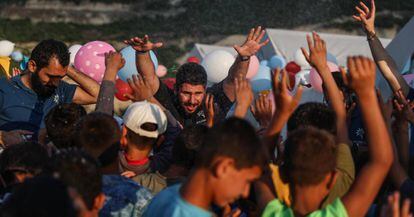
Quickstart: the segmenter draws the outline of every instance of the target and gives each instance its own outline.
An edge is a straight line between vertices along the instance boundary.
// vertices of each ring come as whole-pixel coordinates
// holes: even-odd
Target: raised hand
[[[234,45],[234,48],[241,57],[249,57],[254,55],[264,46],[268,43],[269,43],[269,39],[265,40],[264,42],[260,43],[265,33],[265,30],[261,30],[263,29],[260,25],[259,27],[251,29],[249,34],[245,42],[242,46],[236,45]]]
[[[411,214],[410,213],[410,206],[411,202],[410,199],[405,199],[400,209],[400,196],[399,192],[395,192],[387,198],[388,202],[381,210],[380,217],[409,217],[413,215]]]
[[[303,90],[301,86],[298,87],[295,95],[291,96],[288,89],[287,80],[287,73],[285,69],[284,68],[282,72],[280,69],[276,69],[275,72],[272,77],[272,82],[274,98],[277,110],[277,113],[281,114],[285,114],[289,116],[295,110],[299,103],[302,95]],[[281,71],[282,73],[282,79],[279,79],[280,75]]]
[[[414,123],[414,119],[413,104],[409,101],[407,100],[401,90],[399,92],[398,90],[395,94],[396,99],[394,99],[394,104],[396,109],[403,118],[412,123]]]
[[[214,96],[210,94],[206,94],[205,102],[205,113],[208,127],[212,127],[214,123],[215,108],[214,101]]]
[[[345,76],[343,78],[346,85],[355,91],[358,96],[365,93],[375,91],[375,79],[376,67],[374,62],[370,59],[365,57],[359,56],[355,56],[353,57],[348,57],[347,65],[348,67],[349,73]]]
[[[308,34],[307,37],[307,41],[310,54],[309,55],[305,48],[301,47],[302,52],[309,63],[311,65],[317,69],[319,68],[318,73],[322,67],[327,67],[327,52],[326,45],[325,41],[321,39],[319,35],[314,32],[312,33],[313,37],[313,41],[312,39]]]
[[[163,43],[159,42],[154,42],[156,43],[151,42],[148,35],[146,35],[142,38],[136,37],[132,38],[129,40],[125,40],[124,43],[131,46],[134,49],[139,52],[145,52],[159,48],[163,46]]]
[[[355,8],[357,11],[358,15],[353,15],[353,18],[357,21],[361,23],[366,33],[371,34],[375,34],[375,16],[376,12],[375,1],[373,0],[371,0],[371,9],[369,8],[362,2],[358,3],[360,4],[359,6],[355,6]]]
[[[132,101],[134,102],[148,100],[153,96],[151,89],[143,77],[139,74],[137,75],[133,75],[132,79],[128,78],[127,81],[133,91],[133,94],[130,94],[126,93],[125,96],[126,97]]]
[[[267,96],[262,94],[255,100],[254,105],[250,106],[253,116],[254,114],[255,119],[259,122],[262,127],[267,127],[269,124],[273,116],[273,106],[271,102],[267,97]]]
[[[247,112],[253,100],[253,93],[250,82],[245,78],[241,77],[235,79],[235,83],[234,87],[236,102],[236,106],[234,115],[238,117],[243,118]]]
[[[116,72],[117,73],[125,64],[125,59],[123,59],[122,54],[118,53],[119,52],[110,51],[109,53],[105,53],[105,64],[106,68],[114,69]]]

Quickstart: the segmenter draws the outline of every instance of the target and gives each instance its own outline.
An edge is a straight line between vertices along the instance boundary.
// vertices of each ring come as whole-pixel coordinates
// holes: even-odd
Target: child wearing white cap
[[[126,149],[119,152],[119,167],[120,171],[123,175],[133,179],[135,181],[151,190],[155,194],[162,190],[166,185],[166,178],[150,168],[150,161],[149,156],[161,134],[165,132],[167,128],[167,118],[164,112],[158,105],[150,103],[146,101],[142,101],[131,104],[128,108],[123,117],[124,125],[122,131],[121,145]]]

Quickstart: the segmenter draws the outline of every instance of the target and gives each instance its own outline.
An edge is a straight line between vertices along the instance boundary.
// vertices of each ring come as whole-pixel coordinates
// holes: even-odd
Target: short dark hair
[[[95,199],[102,191],[102,175],[100,172],[97,161],[89,155],[83,151],[78,149],[61,149],[51,160],[45,170],[47,174],[52,176],[64,182],[67,186],[75,189],[82,197],[88,209],[92,210],[94,203]]]
[[[193,125],[183,129],[176,139],[175,143],[173,146],[172,150],[173,162],[177,165],[183,166],[184,168],[190,169],[194,166],[195,160],[198,152],[201,147],[209,128],[204,125]]]
[[[336,167],[337,151],[337,146],[333,136],[325,130],[321,130],[310,126],[306,127],[300,128],[290,133],[285,143],[285,148],[284,155],[285,159],[283,167],[283,171],[287,176],[289,184],[290,183],[301,186],[308,186],[320,183],[328,173],[334,171]]]
[[[176,75],[176,82],[175,87],[177,91],[181,86],[182,84],[187,83],[193,85],[201,85],[206,86],[207,84],[207,74],[204,68],[200,65],[196,63],[186,63],[179,67],[179,68]]]
[[[29,216],[34,217],[53,217],[57,216],[66,217],[76,217],[77,215],[72,199],[70,196],[66,185],[60,181],[48,176],[40,176],[28,180],[18,186],[6,200],[1,208],[0,212],[2,217],[25,217]]]
[[[50,61],[54,57],[58,59],[60,64],[65,67],[69,65],[70,57],[69,51],[68,48],[63,42],[52,39],[48,39],[40,42],[33,50],[31,54],[30,60],[33,60],[36,64],[38,70],[48,66]]]
[[[30,173],[28,174],[37,175],[42,172],[49,158],[47,150],[41,145],[35,142],[24,142],[7,147],[0,156],[0,172],[2,177],[8,186],[16,183],[14,172]]]
[[[202,146],[199,153],[203,153],[197,156],[196,167],[201,168],[209,168],[216,157],[223,156],[231,158],[235,160],[235,165],[237,169],[247,168],[257,166],[263,168],[267,165],[269,157],[267,151],[251,125],[247,121],[237,118],[230,118],[210,129],[206,136]]]
[[[311,126],[328,131],[334,135],[336,135],[336,116],[333,110],[324,103],[313,102],[309,102],[300,105],[294,112],[288,121],[287,126],[288,131],[290,132],[301,127],[307,126]]]
[[[93,112],[81,118],[76,127],[72,142],[74,142],[76,147],[82,147],[87,153],[91,155],[96,159],[104,152],[114,144],[119,143],[121,136],[121,132],[119,127],[115,119],[110,115],[104,113],[98,112]]]
[[[57,148],[67,148],[72,145],[71,141],[72,135],[74,132],[76,124],[80,118],[86,115],[85,109],[80,105],[73,103],[63,103],[56,106],[52,109],[48,113],[45,118],[45,123],[48,137],[53,143]]]
[[[344,103],[346,103],[347,108],[351,106],[352,103],[356,101],[353,96],[352,93],[353,92],[345,83],[342,76],[342,73],[338,71],[334,72],[332,72],[332,75],[336,84],[337,85],[339,90],[343,93],[344,101]],[[325,86],[323,82],[322,87],[325,93]]]

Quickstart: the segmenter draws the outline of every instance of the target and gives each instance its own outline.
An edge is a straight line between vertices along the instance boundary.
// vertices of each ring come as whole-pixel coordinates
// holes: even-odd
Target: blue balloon
[[[264,60],[263,59],[260,63],[260,65],[268,66],[269,62],[270,61]]]
[[[335,63],[337,66],[338,64],[337,58],[332,54],[330,53],[327,53],[327,61],[330,62]]]
[[[124,67],[119,70],[118,75],[120,79],[126,82],[128,78],[132,78],[132,75],[137,75],[138,73],[136,65],[136,58],[135,53],[136,51],[130,46],[128,46],[121,50],[121,52],[120,52],[125,60],[125,64]],[[158,61],[156,56],[154,52],[150,50],[150,53],[151,59],[154,65],[155,70],[155,72],[158,67]]]
[[[271,70],[268,66],[260,65],[257,73],[251,80],[251,82],[252,88],[255,93],[271,89]]]
[[[287,63],[286,64],[286,60],[282,57],[277,55],[274,55],[269,61],[269,67],[272,69],[280,68],[281,69],[285,67]]]
[[[26,69],[27,67],[27,65],[29,61],[29,57],[25,56],[23,56],[23,60],[21,61],[19,67],[21,71],[22,69],[22,71]]]

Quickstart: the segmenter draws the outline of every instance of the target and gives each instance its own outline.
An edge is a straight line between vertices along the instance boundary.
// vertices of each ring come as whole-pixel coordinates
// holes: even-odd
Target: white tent
[[[221,46],[202,44],[196,43],[194,47],[190,52],[188,56],[194,56],[200,59],[201,60],[209,53],[216,50],[223,50],[227,51],[235,56],[237,55],[237,52],[231,47]]]
[[[277,29],[266,29],[266,37],[270,39],[270,43],[261,50],[261,56],[267,59],[276,54],[283,56],[289,61],[293,60],[295,52],[302,47],[307,48],[306,35],[312,33],[307,32]],[[321,37],[326,41],[328,52],[337,58],[339,65],[346,66],[346,58],[351,55],[360,55],[372,57],[370,49],[365,36],[358,36],[334,34],[323,33],[319,33]],[[384,46],[388,45],[391,40],[389,39],[380,39]]]
[[[400,31],[392,41],[386,48],[386,49],[395,62],[399,70],[403,70],[404,67],[411,59],[414,54],[414,16]],[[377,85],[381,91],[383,97],[388,99],[391,95],[391,91],[387,83],[378,71],[377,76]]]

